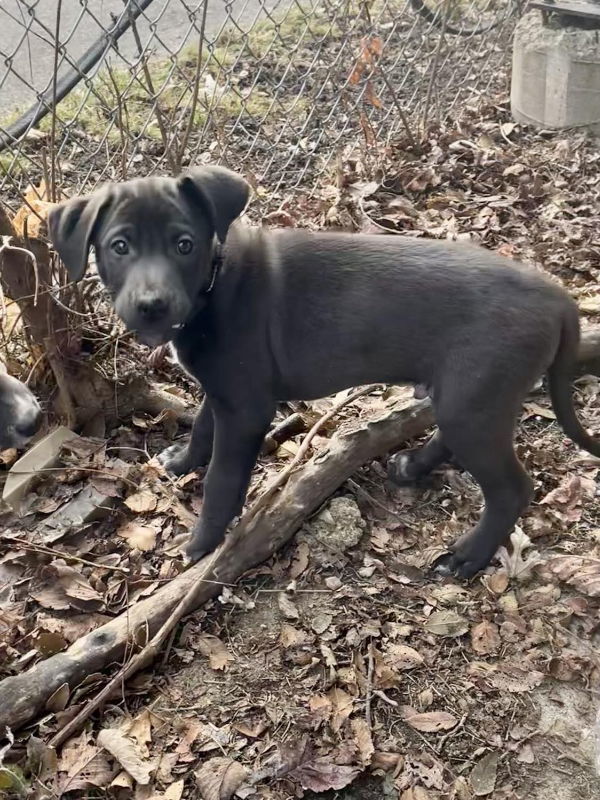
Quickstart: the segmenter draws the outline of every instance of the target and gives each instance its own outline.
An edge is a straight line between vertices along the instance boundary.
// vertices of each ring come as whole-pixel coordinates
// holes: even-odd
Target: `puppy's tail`
[[[549,392],[554,410],[559,423],[567,435],[580,447],[596,457],[600,457],[600,440],[596,440],[586,432],[576,414],[573,402],[571,383],[575,372],[580,335],[579,315],[576,306],[569,304],[565,311],[559,345],[553,362],[548,369]]]

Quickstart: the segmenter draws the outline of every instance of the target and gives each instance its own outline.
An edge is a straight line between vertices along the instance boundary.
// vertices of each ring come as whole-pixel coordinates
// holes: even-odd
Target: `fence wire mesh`
[[[458,114],[484,94],[506,87],[510,37],[518,11],[517,0],[5,0],[0,4],[0,184],[1,199],[14,207],[27,186],[45,179],[76,192],[90,191],[100,182],[160,172],[174,172],[191,163],[220,162],[245,173],[253,183],[275,193],[314,186],[323,173],[331,172],[345,148],[359,145],[372,154],[397,136],[416,141],[428,122]]]

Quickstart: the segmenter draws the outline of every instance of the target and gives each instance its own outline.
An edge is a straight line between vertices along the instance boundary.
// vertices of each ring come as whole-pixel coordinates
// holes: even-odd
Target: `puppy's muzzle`
[[[135,304],[136,312],[141,322],[147,325],[152,325],[163,322],[170,316],[170,306],[167,300],[162,296],[155,293],[146,292],[136,298]]]

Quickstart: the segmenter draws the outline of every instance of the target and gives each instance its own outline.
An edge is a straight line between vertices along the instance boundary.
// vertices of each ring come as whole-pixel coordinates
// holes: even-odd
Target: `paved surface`
[[[36,98],[31,86],[38,90],[45,89],[53,72],[54,52],[51,44],[59,0],[0,0],[0,118],[17,110],[25,110]],[[76,59],[90,47],[102,33],[102,26],[108,28],[111,24],[111,14],[120,14],[123,9],[123,0],[62,0],[60,38],[71,58]],[[147,19],[156,20],[156,30],[161,42],[155,39],[152,46],[157,52],[174,51],[187,40],[194,43],[196,34],[189,33],[191,22],[182,0],[154,0],[145,12],[147,20],[138,20],[138,27],[143,43],[147,42],[151,34]],[[229,18],[242,19],[247,26],[265,6],[270,9],[287,5],[283,0],[231,0],[226,4],[225,0],[208,0],[207,32],[214,35]],[[125,56],[132,56],[137,50],[130,30],[121,38],[119,46]],[[202,0],[185,0],[189,9],[197,9],[198,28],[201,20]],[[27,33],[27,27],[30,17],[28,11],[32,6],[36,21]],[[117,54],[111,54],[111,61],[116,67],[125,63]],[[13,72],[4,65],[6,57],[12,58]]]

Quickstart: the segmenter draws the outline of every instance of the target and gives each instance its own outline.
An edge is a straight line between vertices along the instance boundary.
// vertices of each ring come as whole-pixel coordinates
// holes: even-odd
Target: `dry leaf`
[[[447,712],[437,711],[419,713],[413,708],[409,706],[401,706],[402,719],[411,727],[422,732],[436,732],[442,730],[450,730],[456,726],[458,721],[453,715]]]
[[[295,647],[305,642],[306,640],[306,634],[302,631],[295,628],[287,623],[282,623],[279,640],[280,644],[285,648]]]
[[[51,632],[41,632],[34,638],[34,646],[40,653],[46,657],[56,654],[66,648],[67,643],[63,637],[59,634]]]
[[[543,407],[533,402],[529,402],[524,404],[524,408],[526,412],[525,419],[531,416],[535,416],[551,420],[555,420],[556,416],[554,412],[549,408]]]
[[[393,669],[403,671],[413,669],[424,664],[424,658],[412,647],[402,644],[391,643],[387,645],[384,655],[385,663]]]
[[[497,652],[501,643],[498,626],[493,623],[484,619],[482,622],[474,626],[471,630],[471,643],[473,650],[479,654],[491,654]]]
[[[517,756],[517,760],[522,763],[529,764],[533,764],[535,761],[535,755],[532,747],[530,743],[525,743],[518,752]]]
[[[562,555],[553,558],[548,561],[546,566],[562,580],[575,586],[578,590],[591,597],[600,597],[600,559],[586,556],[570,555]]]
[[[324,722],[328,721],[331,715],[332,709],[332,702],[329,697],[322,695],[312,695],[309,700],[309,706],[311,713],[312,726],[316,728]]]
[[[151,773],[155,767],[153,763],[144,760],[136,744],[121,731],[114,728],[104,728],[99,733],[97,739],[98,745],[108,751],[126,772],[138,783],[144,785],[149,784]]]
[[[139,491],[131,495],[124,501],[126,506],[135,513],[145,514],[153,511],[157,508],[158,499],[155,493],[150,488],[144,488]]]
[[[515,531],[511,534],[510,539],[513,549],[511,554],[505,547],[499,548],[497,555],[505,571],[509,577],[518,580],[524,580],[528,578],[533,568],[541,561],[541,557],[537,551],[532,551],[525,559],[523,555],[524,551],[531,546],[531,540],[519,526],[515,526]]]
[[[218,637],[207,634],[203,634],[198,640],[198,646],[201,653],[206,656],[209,660],[210,667],[215,670],[225,670],[229,663],[233,660],[233,656],[229,652],[226,646]]]
[[[428,792],[423,787],[419,786],[414,786],[404,791],[400,797],[400,800],[429,800],[430,796]]]
[[[347,718],[352,714],[354,700],[350,695],[343,690],[337,687],[333,687],[327,694],[327,696],[331,702],[332,706],[332,710],[331,727],[334,732],[338,732]]]
[[[470,779],[475,796],[484,796],[492,794],[495,788],[499,758],[498,752],[491,752],[487,754],[476,764],[471,772]]]
[[[268,720],[261,716],[256,717],[233,725],[234,729],[243,735],[249,738],[258,738],[266,731],[269,726]]]
[[[203,763],[201,767],[196,771],[196,781],[203,800],[230,800],[247,777],[247,770],[239,763],[229,758],[223,757],[215,757]]]
[[[321,613],[316,615],[311,621],[311,627],[314,632],[319,635],[325,632],[329,627],[333,619],[332,614]]]
[[[339,790],[349,785],[360,772],[359,768],[329,762],[325,759],[315,759],[314,761],[301,764],[290,776],[298,781],[303,788],[315,792],[324,792],[330,790]]]
[[[69,684],[65,682],[57,689],[53,693],[46,702],[45,707],[47,711],[55,713],[65,709],[70,696],[70,691]]]
[[[466,619],[455,612],[451,610],[443,610],[432,613],[425,623],[424,626],[427,631],[436,635],[446,637],[459,637],[466,633],[468,629],[468,623]]]
[[[147,745],[152,741],[152,715],[148,709],[144,709],[138,716],[133,719],[126,720],[123,724],[123,732],[128,736],[136,741],[141,751],[148,756]]]
[[[80,737],[68,741],[63,747],[58,764],[59,779],[58,784],[58,792],[62,797],[62,793],[87,790],[93,787],[104,789],[113,776],[114,772],[105,755],[99,748],[89,743],[87,733],[83,733]]]
[[[290,569],[290,575],[292,579],[298,578],[307,568],[309,561],[309,545],[305,542],[300,542],[297,547],[293,557]]]
[[[285,592],[280,592],[278,596],[278,606],[285,618],[292,620],[298,620],[300,616],[299,612],[295,604],[293,603]]]
[[[488,576],[484,576],[486,586],[492,593],[498,596],[502,595],[508,587],[510,578],[504,570],[499,570]]]
[[[552,513],[565,522],[572,523],[580,521],[583,511],[583,499],[593,500],[596,492],[596,481],[592,478],[575,474],[571,474],[566,476],[559,486],[550,492],[539,502],[552,508]]]
[[[90,605],[97,607],[101,606],[104,597],[95,589],[91,585],[84,576],[73,567],[69,566],[61,559],[57,559],[42,569],[42,577],[45,582],[45,586],[38,591],[32,591],[31,595],[42,607],[57,610],[67,610],[73,607],[83,610],[90,610]]]
[[[485,683],[503,693],[507,692],[516,693],[528,692],[539,685],[544,678],[544,674],[536,670],[512,666],[508,664],[502,665],[502,670],[496,665],[480,662],[472,662],[469,666],[468,670],[471,675],[484,679]]]
[[[140,524],[133,520],[118,528],[117,535],[126,540],[130,547],[134,548],[140,551],[145,552],[153,549],[156,543],[157,531],[152,527]]]
[[[352,719],[350,724],[352,729],[362,765],[366,767],[370,764],[374,751],[374,747],[370,728],[366,720],[360,716]]]
[[[510,122],[505,122],[500,125],[500,130],[505,136],[509,136],[513,132],[517,126],[516,123]]]

